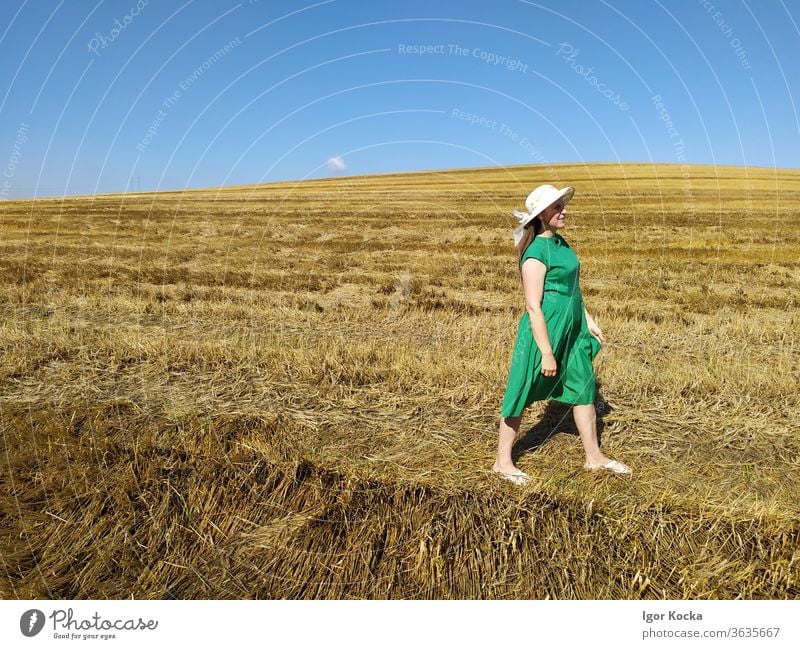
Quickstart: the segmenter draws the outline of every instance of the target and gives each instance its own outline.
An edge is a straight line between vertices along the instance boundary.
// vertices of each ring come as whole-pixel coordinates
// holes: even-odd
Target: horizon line
[[[637,165],[681,167],[685,166],[696,167],[700,166],[717,168],[722,167],[731,167],[745,169],[767,169],[775,171],[796,171],[800,172],[800,168],[751,165],[640,161],[582,161],[580,162],[528,163],[474,167],[439,168],[340,175],[258,182],[176,189],[160,189],[140,191],[125,191],[79,194],[62,194],[0,199],[0,203],[29,202],[41,200],[50,200],[107,197],[139,196],[157,194],[218,191],[228,191],[240,188],[266,187],[291,184],[295,185],[321,181],[331,181],[355,178],[367,178],[387,176],[431,174],[442,172],[476,172],[524,167],[539,167],[605,165]]]

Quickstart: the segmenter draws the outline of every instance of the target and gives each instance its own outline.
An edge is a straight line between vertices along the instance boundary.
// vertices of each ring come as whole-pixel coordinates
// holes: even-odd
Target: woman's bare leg
[[[610,458],[606,457],[600,450],[598,441],[596,423],[596,410],[594,404],[573,405],[573,417],[583,445],[586,457],[586,463],[593,467],[599,466],[608,462]]]
[[[498,443],[498,452],[497,457],[492,470],[504,473],[517,473],[519,470],[512,461],[511,452],[515,441],[519,433],[519,429],[522,417],[518,416],[515,417],[501,417],[499,426]]]
[[[586,457],[586,464],[592,469],[596,469],[608,463],[610,459],[600,451],[598,440],[596,422],[596,412],[594,404],[573,405],[573,416],[582,441]]]

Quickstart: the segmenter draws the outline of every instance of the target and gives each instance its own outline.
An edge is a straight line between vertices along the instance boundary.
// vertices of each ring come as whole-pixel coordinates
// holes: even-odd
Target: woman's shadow
[[[513,450],[512,458],[515,463],[523,454],[529,451],[534,451],[544,445],[547,440],[557,432],[562,432],[579,437],[573,418],[571,405],[552,400],[547,402],[546,408],[540,420],[529,429],[516,443]],[[598,444],[601,445],[604,426],[604,417],[614,410],[601,394],[601,382],[597,379],[595,400],[598,440]]]

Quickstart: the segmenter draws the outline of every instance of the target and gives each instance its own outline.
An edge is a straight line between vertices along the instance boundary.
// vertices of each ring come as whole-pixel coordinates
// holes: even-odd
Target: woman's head
[[[519,227],[514,230],[514,237],[519,261],[527,247],[535,237],[547,230],[554,232],[565,226],[565,207],[574,195],[574,187],[566,187],[560,190],[551,185],[545,184],[539,186],[530,193],[526,200],[527,212],[513,211],[520,223]]]
[[[562,198],[559,199],[544,209],[537,217],[543,227],[543,231],[548,230],[555,231],[564,227],[565,223],[566,209],[566,201]]]

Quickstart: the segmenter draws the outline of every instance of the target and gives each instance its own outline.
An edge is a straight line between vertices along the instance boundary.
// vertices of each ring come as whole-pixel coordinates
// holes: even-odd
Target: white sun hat
[[[525,226],[544,210],[563,196],[565,205],[570,201],[574,194],[574,188],[570,186],[564,188],[560,190],[549,184],[544,184],[539,186],[530,193],[526,200],[527,213],[515,209],[514,214],[519,222],[519,226],[513,230],[515,248],[518,245],[522,237]]]

